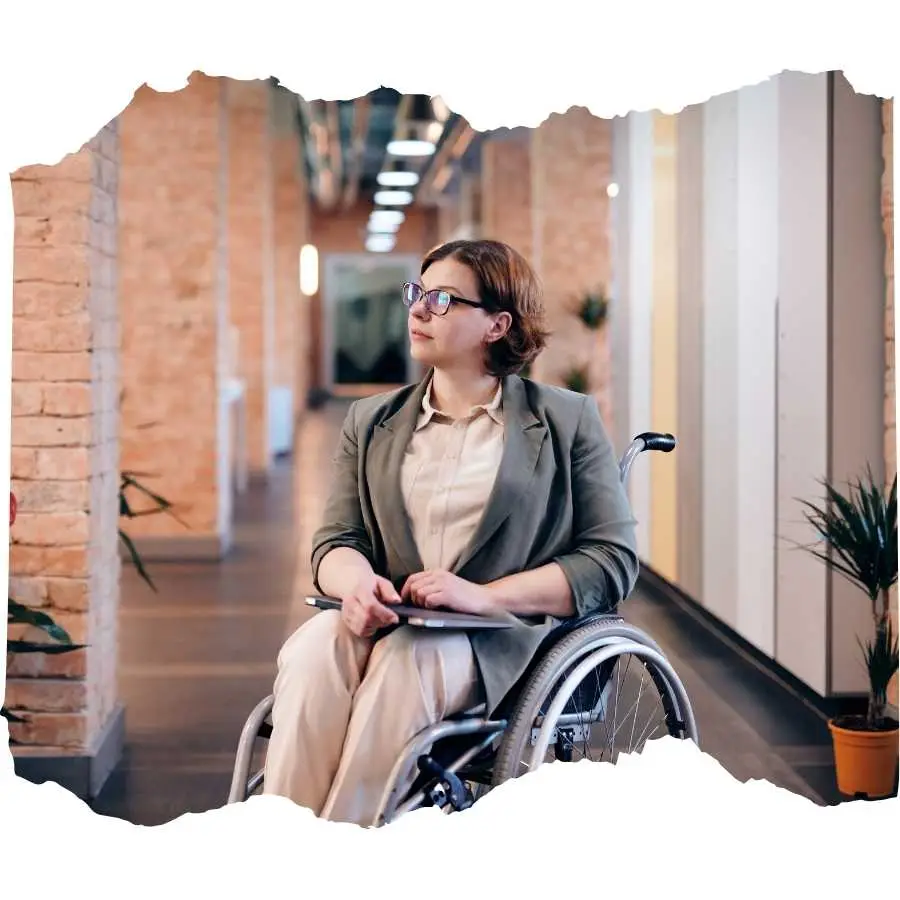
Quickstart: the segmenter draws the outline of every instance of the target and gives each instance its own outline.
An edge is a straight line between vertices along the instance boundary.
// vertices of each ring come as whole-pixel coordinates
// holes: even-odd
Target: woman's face
[[[448,369],[464,367],[483,368],[485,344],[502,336],[508,327],[510,318],[508,313],[487,313],[484,309],[453,302],[445,315],[431,314],[425,307],[423,300],[419,300],[409,309],[408,324],[412,357],[427,366]],[[425,291],[444,290],[456,297],[477,302],[481,301],[475,275],[467,266],[451,258],[434,262],[421,277],[419,282]]]

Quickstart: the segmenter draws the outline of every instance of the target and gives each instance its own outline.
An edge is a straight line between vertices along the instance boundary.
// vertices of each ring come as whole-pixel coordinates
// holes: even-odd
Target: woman
[[[342,611],[319,612],[289,638],[279,655],[264,791],[289,797],[327,819],[372,824],[394,762],[409,739],[429,725],[484,701],[492,712],[522,674],[544,636],[561,617],[615,608],[633,588],[638,570],[633,521],[614,452],[592,398],[520,378],[517,374],[545,345],[542,298],[530,265],[510,247],[494,241],[455,241],[436,248],[423,259],[419,283],[404,286],[412,356],[430,369],[422,383],[353,403],[344,422],[324,522],[313,538],[312,569],[317,591],[342,599]],[[399,602],[515,618],[512,629],[435,634],[405,626],[374,636],[398,621],[388,605]]]

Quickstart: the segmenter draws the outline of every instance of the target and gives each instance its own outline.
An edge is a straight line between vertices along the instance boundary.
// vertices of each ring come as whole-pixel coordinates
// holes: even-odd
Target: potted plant
[[[579,393],[587,393],[589,385],[588,373],[586,367],[575,367],[568,372],[564,379],[564,383],[565,387],[572,391]]]
[[[598,290],[588,292],[576,302],[576,315],[584,324],[587,328],[594,331],[599,329],[605,322],[608,316],[609,302],[603,292]]]
[[[897,477],[888,491],[876,483],[869,468],[866,480],[858,479],[844,495],[832,485],[824,481],[826,496],[823,506],[804,501],[806,519],[817,533],[822,550],[813,545],[804,548],[855,585],[869,599],[874,635],[860,645],[869,683],[866,715],[842,715],[828,721],[833,740],[838,789],[843,795],[873,798],[890,796],[893,792],[898,760],[898,721],[887,714],[887,690],[898,669],[898,643],[890,618],[890,593],[898,578]]]

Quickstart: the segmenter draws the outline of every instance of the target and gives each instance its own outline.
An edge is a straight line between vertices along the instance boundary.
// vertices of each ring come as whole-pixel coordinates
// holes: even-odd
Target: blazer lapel
[[[397,410],[383,421],[375,424],[367,456],[366,478],[385,547],[408,573],[420,572],[423,567],[403,500],[401,475],[403,459],[416,424],[431,373],[415,388]]]
[[[515,375],[504,378],[503,393],[503,412],[505,432],[503,453],[495,482],[478,527],[453,569],[455,574],[465,578],[463,571],[509,517],[531,485],[547,429],[536,417],[529,406],[523,381]]]

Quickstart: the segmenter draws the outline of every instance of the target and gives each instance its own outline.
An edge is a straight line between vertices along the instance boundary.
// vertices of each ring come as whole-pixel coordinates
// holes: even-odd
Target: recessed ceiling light
[[[419,176],[416,172],[396,171],[386,171],[378,174],[377,180],[380,185],[387,187],[411,187],[415,185],[419,182]]]
[[[365,246],[367,251],[372,252],[390,252],[394,247],[396,241],[393,235],[370,234],[367,238]]]
[[[431,156],[435,151],[435,144],[429,141],[417,140],[392,140],[387,145],[387,153],[396,156]]]
[[[388,209],[375,209],[370,214],[369,219],[370,223],[389,224],[394,224],[399,226],[405,219],[405,215],[402,210]]]
[[[398,205],[406,205],[412,202],[413,196],[412,192],[401,190],[383,190],[375,193],[374,198],[374,202],[379,205],[389,206]]]

